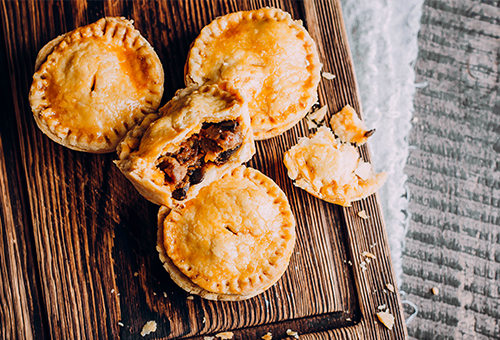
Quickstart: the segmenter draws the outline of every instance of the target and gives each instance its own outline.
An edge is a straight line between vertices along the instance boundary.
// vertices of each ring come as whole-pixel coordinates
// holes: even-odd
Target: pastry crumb
[[[156,331],[157,329],[157,324],[155,321],[151,320],[152,321],[148,321],[143,327],[140,334],[141,334],[142,337],[144,337],[149,334]]]
[[[379,312],[376,314],[380,322],[386,327],[390,330],[392,330],[394,323],[394,316],[388,312],[386,311],[384,312]]]
[[[362,254],[362,256],[372,259],[376,259],[376,256],[373,254],[369,252],[365,251]]]
[[[163,292],[163,295],[166,299],[167,297],[167,293],[165,292]]]
[[[383,310],[387,308],[387,305],[385,304],[381,305],[380,304],[377,308],[379,309],[377,310]]]
[[[213,340],[216,338],[212,336],[206,336],[202,339],[207,340]]]
[[[125,326],[122,322],[118,322],[118,324],[120,327],[124,327]]]
[[[349,322],[353,320],[350,318],[346,318],[346,322],[347,321]]]
[[[314,129],[316,129],[318,127],[317,124],[310,120],[311,119],[306,118],[306,120],[307,126],[309,130]]]
[[[272,333],[268,332],[260,338],[264,339],[262,340],[272,340]]]
[[[134,272],[133,276],[134,274],[134,277],[137,277],[139,275],[138,272]]]
[[[190,295],[185,298],[189,300],[194,300],[194,296]]]
[[[308,115],[308,118],[316,123],[318,123],[322,121],[328,112],[328,107],[329,106],[325,105],[324,106],[317,110],[313,112]]]
[[[328,80],[332,80],[336,78],[337,77],[333,74],[328,72],[322,72],[322,77]]]
[[[294,331],[290,330],[292,329],[287,329],[286,333],[287,335],[295,338],[295,339],[299,339],[299,335],[298,332]]]
[[[386,286],[386,287],[390,292],[394,292],[394,287],[391,283],[387,283]]]
[[[363,219],[367,219],[370,217],[366,214],[365,210],[362,210],[358,212],[358,216],[362,218]]]
[[[222,333],[217,333],[215,336],[223,340],[225,340],[232,339],[234,335],[234,333],[232,332],[220,332]]]
[[[112,295],[115,291],[115,289],[112,289],[111,292]]]
[[[437,287],[433,287],[431,290],[432,294],[434,295],[438,295],[439,293],[439,289]]]

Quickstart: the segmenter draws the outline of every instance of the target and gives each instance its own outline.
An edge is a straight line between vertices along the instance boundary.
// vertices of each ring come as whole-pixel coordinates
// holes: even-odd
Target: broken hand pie
[[[36,61],[36,71],[34,75],[29,98],[35,121],[41,130],[50,138],[58,143],[75,150],[96,153],[114,152],[118,143],[129,129],[141,121],[145,115],[157,111],[163,92],[164,77],[161,62],[151,46],[140,34],[128,19],[108,17],[60,36],[50,42],[40,51]]]
[[[158,217],[158,241],[157,248],[164,266],[175,283],[188,292],[212,300],[229,300],[234,301],[246,299],[263,292],[275,283],[282,275],[286,269],[295,243],[295,221],[286,197],[277,184],[257,170],[240,166],[217,181],[201,189],[195,199],[188,201],[182,209],[161,208]]]
[[[288,176],[293,180],[295,185],[315,196],[328,202],[344,206],[350,206],[352,201],[360,200],[372,194],[381,187],[387,177],[386,173],[375,174],[372,169],[371,164],[361,160],[355,147],[349,144],[339,142],[327,127],[321,126],[315,134],[308,138],[303,138],[284,155],[284,163],[288,170]]]
[[[185,68],[185,84],[194,84],[217,83],[223,81],[233,82],[234,86],[241,89],[249,100],[249,109],[255,140],[267,139],[279,135],[293,126],[305,116],[317,99],[317,86],[319,82],[321,65],[315,43],[299,21],[294,21],[288,13],[274,8],[262,8],[257,10],[232,13],[218,18],[203,28],[200,34],[192,45]]]
[[[248,160],[253,156],[255,149],[246,102],[239,92],[226,83],[216,85],[192,86],[178,91],[173,99],[160,109],[160,113],[147,116],[141,124],[129,132],[117,149],[119,158],[115,163],[126,177],[130,180],[142,195],[154,203],[167,206],[171,208],[193,198],[201,188],[216,180]]]

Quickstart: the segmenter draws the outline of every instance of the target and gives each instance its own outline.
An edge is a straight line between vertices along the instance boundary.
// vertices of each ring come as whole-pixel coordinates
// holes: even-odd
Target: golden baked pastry
[[[158,249],[161,259],[174,282],[188,292],[212,300],[243,300],[263,292],[275,283],[282,275],[286,269],[295,243],[295,221],[286,197],[277,184],[257,170],[240,166],[216,182],[200,190],[196,198],[187,202],[183,208],[170,211],[164,207],[160,208],[159,216]]]
[[[330,124],[333,131],[340,139],[343,142],[351,143],[359,145],[364,144],[375,131],[374,129],[368,130],[365,123],[358,116],[355,110],[350,105],[346,105],[342,110],[331,117]]]
[[[349,144],[340,143],[327,127],[321,126],[315,134],[308,138],[303,138],[284,155],[284,163],[288,170],[288,176],[293,180],[295,185],[315,196],[328,202],[345,206],[350,206],[352,201],[360,200],[374,193],[384,182],[387,177],[386,173],[375,174],[372,169],[371,164],[361,160],[355,147]]]
[[[249,109],[254,136],[258,140],[267,139],[278,135],[290,128],[303,118],[317,100],[317,86],[319,82],[321,66],[315,44],[301,22],[292,20],[289,14],[274,8],[264,8],[257,10],[232,13],[218,18],[202,29],[201,33],[192,44],[185,67],[185,76],[186,84],[228,81],[242,89],[249,101]]]
[[[118,143],[129,129],[141,121],[146,114],[156,111],[160,103],[163,92],[164,77],[161,62],[151,46],[134,27],[131,22],[122,18],[104,18],[92,24],[78,28],[54,39],[41,49],[36,61],[36,71],[34,75],[29,98],[35,121],[41,130],[51,139],[74,150],[96,153],[114,152]]]
[[[233,89],[226,82],[218,85],[191,86],[178,91],[173,99],[160,109],[158,114],[148,115],[141,124],[129,132],[117,149],[119,158],[115,163],[142,195],[152,202],[170,207],[180,204],[196,195],[200,188],[207,185],[248,160],[253,156],[255,149],[246,102],[238,90]]]

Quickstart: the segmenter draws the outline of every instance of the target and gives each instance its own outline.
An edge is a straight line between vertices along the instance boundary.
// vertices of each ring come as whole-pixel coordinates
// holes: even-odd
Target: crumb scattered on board
[[[358,212],[358,216],[362,218],[363,219],[368,219],[369,217],[365,211],[366,210],[362,210]]]
[[[365,251],[362,254],[362,256],[367,257],[372,259],[376,259],[376,256],[373,254],[369,252]]]
[[[139,275],[138,272],[134,272],[133,276],[134,274],[134,277],[137,277]]]
[[[333,74],[328,72],[322,72],[322,77],[328,80],[332,80],[336,78],[337,77]]]
[[[319,109],[309,114],[308,117],[309,119],[318,123],[322,121],[328,112],[328,106],[326,105]]]
[[[376,314],[380,322],[386,327],[390,330],[392,330],[394,323],[394,316],[387,311],[382,311],[384,312],[379,312]]]
[[[318,126],[312,121],[308,119],[306,119],[306,122],[309,130],[314,129],[316,129]]]
[[[387,283],[386,286],[387,290],[391,291],[389,292],[394,292],[395,290],[394,291],[394,287],[391,283]]]
[[[194,300],[194,296],[190,295],[185,298],[189,300]]]
[[[124,327],[124,324],[122,322],[118,322],[118,324],[120,327]]]
[[[298,332],[294,331],[290,330],[292,329],[287,329],[286,333],[287,335],[295,338],[295,339],[299,339],[299,335]]]
[[[434,295],[438,295],[439,293],[439,289],[437,287],[433,287],[431,290],[432,294]]]
[[[272,333],[268,332],[260,338],[264,339],[262,340],[272,340]]]
[[[207,340],[213,340],[216,338],[212,336],[206,336],[202,339]]]
[[[141,334],[142,337],[144,337],[149,334],[156,331],[157,329],[157,324],[155,321],[151,320],[152,321],[148,321],[143,327],[140,334]]]
[[[225,340],[232,339],[234,335],[234,333],[232,332],[220,332],[222,333],[217,333],[215,336],[223,340]]]

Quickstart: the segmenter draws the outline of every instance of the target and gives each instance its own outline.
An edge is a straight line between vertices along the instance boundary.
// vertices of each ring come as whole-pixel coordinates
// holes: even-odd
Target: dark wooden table
[[[301,137],[310,134],[304,121],[283,135],[257,144],[257,154],[248,165],[257,168],[275,180],[288,196],[297,222],[297,245],[288,270],[281,280],[265,293],[243,302],[215,302],[189,296],[174,284],[163,269],[156,250],[156,215],[159,208],[143,199],[113,165],[114,154],[96,155],[72,151],[52,142],[38,130],[32,118],[28,98],[36,55],[41,47],[56,36],[106,16],[123,16],[134,19],[136,26],[154,47],[163,63],[165,72],[164,104],[183,83],[183,67],[189,46],[203,26],[219,15],[269,5],[282,8],[303,21],[317,43],[324,70],[337,75],[334,80],[323,79],[319,87],[320,101],[334,113],[348,103],[360,110],[358,96],[339,1],[193,1],[28,2],[20,1],[4,1],[0,3],[1,28],[0,63],[1,84],[0,165],[0,339],[141,339],[140,331],[147,321],[156,320],[158,330],[146,337],[155,339],[198,338],[224,331],[234,331],[234,339],[259,339],[269,331],[274,339],[286,337],[286,329],[298,331],[303,339],[405,339],[406,335],[402,310],[394,278],[385,229],[376,194],[346,209],[323,202],[295,187],[287,177],[282,161],[282,154]],[[396,318],[393,331],[387,329],[375,319],[380,306],[386,306]],[[364,146],[359,149],[365,160],[370,160],[368,148]],[[364,220],[356,214],[364,209],[371,218]],[[376,258],[367,263],[364,251],[375,254]],[[387,282],[395,287],[394,293],[386,289]]]

